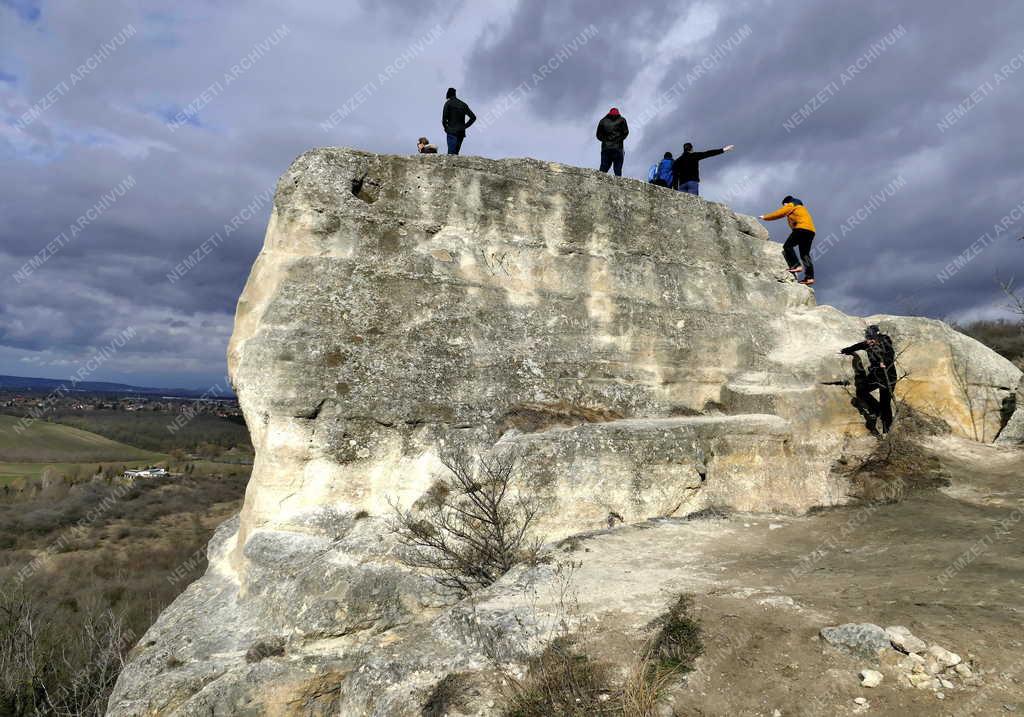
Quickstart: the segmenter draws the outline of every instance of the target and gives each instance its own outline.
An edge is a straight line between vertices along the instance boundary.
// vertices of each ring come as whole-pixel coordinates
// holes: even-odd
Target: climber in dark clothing
[[[865,331],[865,340],[851,346],[841,349],[841,354],[854,356],[856,396],[855,401],[863,407],[868,429],[873,433],[877,433],[876,422],[881,417],[883,434],[889,432],[893,422],[892,402],[894,388],[898,379],[895,365],[896,355],[891,337],[881,332],[878,326],[870,324]],[[863,378],[857,375],[857,364],[861,362],[855,354],[859,351],[865,351],[868,357],[869,369],[863,373],[863,363],[860,364]],[[877,389],[880,398],[875,399],[873,394]]]
[[[872,433],[877,435],[878,406],[876,401],[872,395],[873,385],[861,359],[856,353],[851,353],[854,375],[854,386],[855,394],[851,403],[864,418],[866,428]]]
[[[728,145],[722,148],[697,152],[693,152],[693,145],[687,141],[684,145],[683,153],[676,158],[673,167],[674,188],[695,195],[699,195],[699,162],[706,158],[719,155],[734,149],[734,145]]]
[[[476,120],[476,116],[465,102],[457,98],[455,88],[448,88],[442,114],[442,125],[447,137],[448,155],[458,155],[463,141],[466,135],[466,131]]]
[[[629,133],[628,124],[617,108],[612,107],[606,116],[600,120],[596,132],[596,138],[601,141],[601,151],[600,172],[607,172],[609,168],[613,168],[615,176],[621,176],[624,159],[624,147],[623,142]]]

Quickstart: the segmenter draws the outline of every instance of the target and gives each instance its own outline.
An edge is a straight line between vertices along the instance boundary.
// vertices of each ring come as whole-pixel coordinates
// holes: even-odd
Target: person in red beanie
[[[600,172],[606,172],[613,167],[616,176],[621,176],[624,157],[623,141],[628,135],[629,131],[627,122],[616,107],[612,107],[606,116],[601,119],[597,127],[596,138],[601,141],[601,151]]]

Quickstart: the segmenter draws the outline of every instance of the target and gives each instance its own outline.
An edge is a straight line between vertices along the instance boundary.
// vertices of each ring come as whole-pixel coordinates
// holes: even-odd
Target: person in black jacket
[[[734,145],[728,145],[722,148],[697,152],[693,152],[693,145],[687,141],[684,146],[683,153],[677,157],[673,166],[675,189],[695,195],[699,195],[699,162],[706,158],[719,155],[734,149]]]
[[[449,87],[447,92],[442,114],[442,125],[447,137],[448,155],[458,155],[463,141],[466,135],[466,131],[476,120],[476,116],[466,103],[456,97],[456,89]]]
[[[601,151],[600,172],[607,172],[609,168],[613,167],[615,176],[621,176],[624,157],[624,147],[623,142],[629,133],[628,124],[617,108],[612,107],[606,116],[601,119],[596,129],[596,138],[601,141]]]
[[[883,434],[889,432],[893,422],[892,402],[894,388],[898,379],[895,365],[896,355],[891,337],[882,333],[877,325],[869,325],[865,331],[865,340],[840,350],[842,354],[853,356],[859,351],[866,351],[869,363],[866,377],[857,388],[856,400],[866,409],[866,425],[871,432],[877,434],[876,420],[881,417]],[[880,397],[876,400],[872,394],[877,390]]]

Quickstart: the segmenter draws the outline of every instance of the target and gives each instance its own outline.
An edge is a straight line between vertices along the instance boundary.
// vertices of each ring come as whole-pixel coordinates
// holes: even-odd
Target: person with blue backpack
[[[665,152],[664,157],[660,162],[652,166],[649,172],[648,179],[649,183],[664,187],[673,187],[673,158],[671,152]]]

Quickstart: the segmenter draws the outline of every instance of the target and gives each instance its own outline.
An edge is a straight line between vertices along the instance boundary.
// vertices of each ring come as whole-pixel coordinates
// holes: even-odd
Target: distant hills
[[[143,387],[111,382],[91,381],[76,382],[68,380],[0,375],[0,390],[11,391],[37,391],[41,393],[49,393],[64,387],[65,392],[103,394],[126,396],[136,395],[150,397],[197,398],[207,394],[206,398],[235,398],[235,394],[231,391],[202,389]]]

